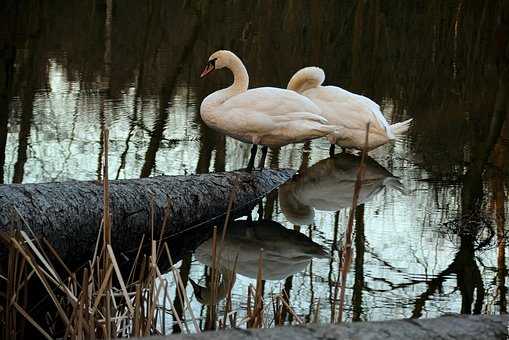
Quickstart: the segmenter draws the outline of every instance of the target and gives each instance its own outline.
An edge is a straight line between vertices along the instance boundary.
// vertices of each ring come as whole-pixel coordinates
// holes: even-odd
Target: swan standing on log
[[[327,124],[327,120],[321,116],[321,109],[307,98],[293,91],[271,87],[264,87],[248,90],[249,77],[245,67],[242,62],[234,53],[221,49],[210,56],[207,65],[201,75],[202,78],[216,69],[227,68],[233,73],[234,81],[232,85],[208,95],[203,101],[200,108],[200,114],[204,122],[213,129],[241,141],[253,144],[248,170],[252,170],[258,144],[264,146],[261,163],[264,164],[268,146],[277,147],[289,144],[303,142],[328,135],[335,131],[335,127]]]
[[[338,145],[344,148],[351,148],[360,150],[364,148],[365,137],[367,124],[370,123],[368,143],[368,152],[401,136],[409,129],[412,119],[390,125],[383,115],[378,104],[368,98],[361,95],[355,94],[336,86],[321,86],[325,79],[324,71],[318,67],[306,67],[295,73],[289,81],[287,88],[303,95],[312,100],[322,111],[322,115],[337,128],[336,132],[327,136],[331,144],[330,155],[334,156],[334,146]]]

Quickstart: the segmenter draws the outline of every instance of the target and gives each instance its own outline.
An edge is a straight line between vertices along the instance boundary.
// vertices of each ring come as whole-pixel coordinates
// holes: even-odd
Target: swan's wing
[[[221,105],[221,110],[234,110],[238,109],[243,110],[256,111],[268,115],[273,115],[277,116],[293,112],[307,112],[320,115],[321,111],[319,107],[306,97],[289,90],[270,87],[262,87],[249,90],[231,98]]]
[[[380,128],[384,130],[389,137],[393,136],[390,126],[382,113],[378,104],[366,97],[352,93],[336,86],[322,86],[304,92],[303,94],[310,99],[321,108],[323,116],[327,118],[330,123],[348,128],[359,128],[364,129],[368,121],[377,125],[370,128]]]
[[[271,115],[260,111],[236,108],[222,114],[227,115],[228,131],[234,135],[246,135],[255,136],[256,140],[254,138],[251,142],[266,145],[285,145],[289,143],[293,143],[302,142],[316,138],[320,138],[336,131],[336,126],[326,125],[327,120],[319,115],[307,112],[289,112],[277,115]]]
[[[359,102],[364,104],[369,111],[370,111],[372,115],[380,125],[386,131],[388,138],[396,138],[389,124],[381,111],[380,106],[376,103],[370,99],[364,96],[351,93]]]
[[[299,120],[314,122],[322,124],[328,124],[328,120],[322,116],[313,113],[305,112],[289,112],[284,114],[278,115],[270,115],[271,119],[276,123],[281,124]]]
[[[327,125],[327,120],[320,116],[321,109],[309,99],[292,91],[274,88],[257,88],[238,95],[231,98],[217,108],[209,117],[208,124],[213,127],[235,138],[255,144],[272,145],[283,145],[302,142],[327,135],[336,131],[335,126]]]

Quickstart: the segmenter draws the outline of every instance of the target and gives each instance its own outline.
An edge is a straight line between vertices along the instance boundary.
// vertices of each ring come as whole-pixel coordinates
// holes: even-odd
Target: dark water
[[[505,231],[508,137],[505,115],[494,115],[501,67],[506,63],[501,47],[507,43],[508,27],[499,1],[258,1],[103,1],[8,1],[1,11],[0,132],[0,180],[5,183],[100,179],[103,125],[110,128],[110,178],[134,178],[142,176],[201,173],[237,169],[247,165],[249,146],[217,134],[205,126],[199,116],[199,104],[206,95],[228,84],[230,76],[225,70],[203,80],[198,76],[209,55],[217,49],[232,49],[245,61],[253,87],[265,85],[285,87],[290,76],[301,67],[315,64],[325,69],[328,82],[365,95],[380,103],[389,122],[415,118],[407,138],[369,153],[376,167],[373,183],[356,215],[353,259],[346,298],[347,320],[374,320],[408,317],[430,317],[450,313],[506,313],[506,281]],[[319,167],[315,185],[302,189],[298,200],[315,215],[313,223],[296,226],[284,212],[276,193],[267,198],[262,216],[301,232],[334,254],[330,259],[319,259],[285,279],[266,282],[265,293],[286,291],[298,315],[310,319],[318,305],[324,322],[330,317],[330,301],[339,263],[335,246],[341,239],[348,219],[351,176],[330,165],[320,170],[320,161],[328,157],[327,141],[317,140],[305,145],[293,145],[269,152],[270,168],[289,167],[296,169]],[[233,293],[234,308],[243,314],[248,286],[256,281],[238,274]],[[183,273],[203,283],[204,266],[188,255],[181,265]],[[384,178],[398,177],[405,189],[385,188]],[[346,159],[338,169],[354,168],[355,160]],[[206,313],[199,303],[192,297],[195,314]],[[313,206],[321,195],[330,204]],[[320,180],[335,179],[319,188]],[[330,205],[344,208],[335,213]]]

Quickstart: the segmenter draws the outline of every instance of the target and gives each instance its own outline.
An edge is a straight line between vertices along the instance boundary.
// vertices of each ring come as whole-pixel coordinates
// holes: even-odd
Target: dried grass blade
[[[122,292],[124,296],[126,303],[127,306],[131,315],[134,315],[134,309],[132,305],[123,279],[119,268],[114,254],[112,248],[110,244],[108,244],[107,247],[108,252],[114,268],[121,287]]]
[[[96,314],[94,313],[96,312],[103,295],[103,294],[106,289],[113,270],[113,266],[110,262],[110,264],[104,276],[104,279],[101,284],[100,288],[97,293],[92,311],[92,314]]]
[[[45,288],[50,296],[51,299],[55,305],[57,309],[58,313],[64,322],[67,327],[70,322],[62,307],[58,301],[53,291],[46,280],[43,274],[42,274],[38,265],[34,264],[31,258],[23,249],[16,239],[12,238],[11,241],[12,243],[25,258],[26,260],[34,270]]]
[[[14,301],[13,305],[20,314],[38,330],[46,339],[53,340],[53,339],[37,322],[20,306],[15,302]]]
[[[164,243],[164,245],[171,267],[176,283],[180,289],[181,292],[185,300],[185,305],[189,312],[191,316],[193,324],[197,333],[201,332],[198,322],[195,316],[185,289],[182,279],[180,275],[174,266],[174,264],[167,243]]]

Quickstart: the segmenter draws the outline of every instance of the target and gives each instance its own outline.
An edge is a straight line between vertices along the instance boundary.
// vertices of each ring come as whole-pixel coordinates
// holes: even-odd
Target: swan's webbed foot
[[[262,155],[259,164],[259,169],[264,169],[265,165],[266,158],[268,151],[268,146],[263,146],[262,149]]]
[[[256,157],[257,149],[257,145],[255,144],[254,143],[251,149],[251,154],[246,171],[250,172],[253,171],[255,158]]]
[[[334,157],[335,153],[335,146],[336,145],[332,144],[331,143],[329,151],[329,155],[332,159]]]

